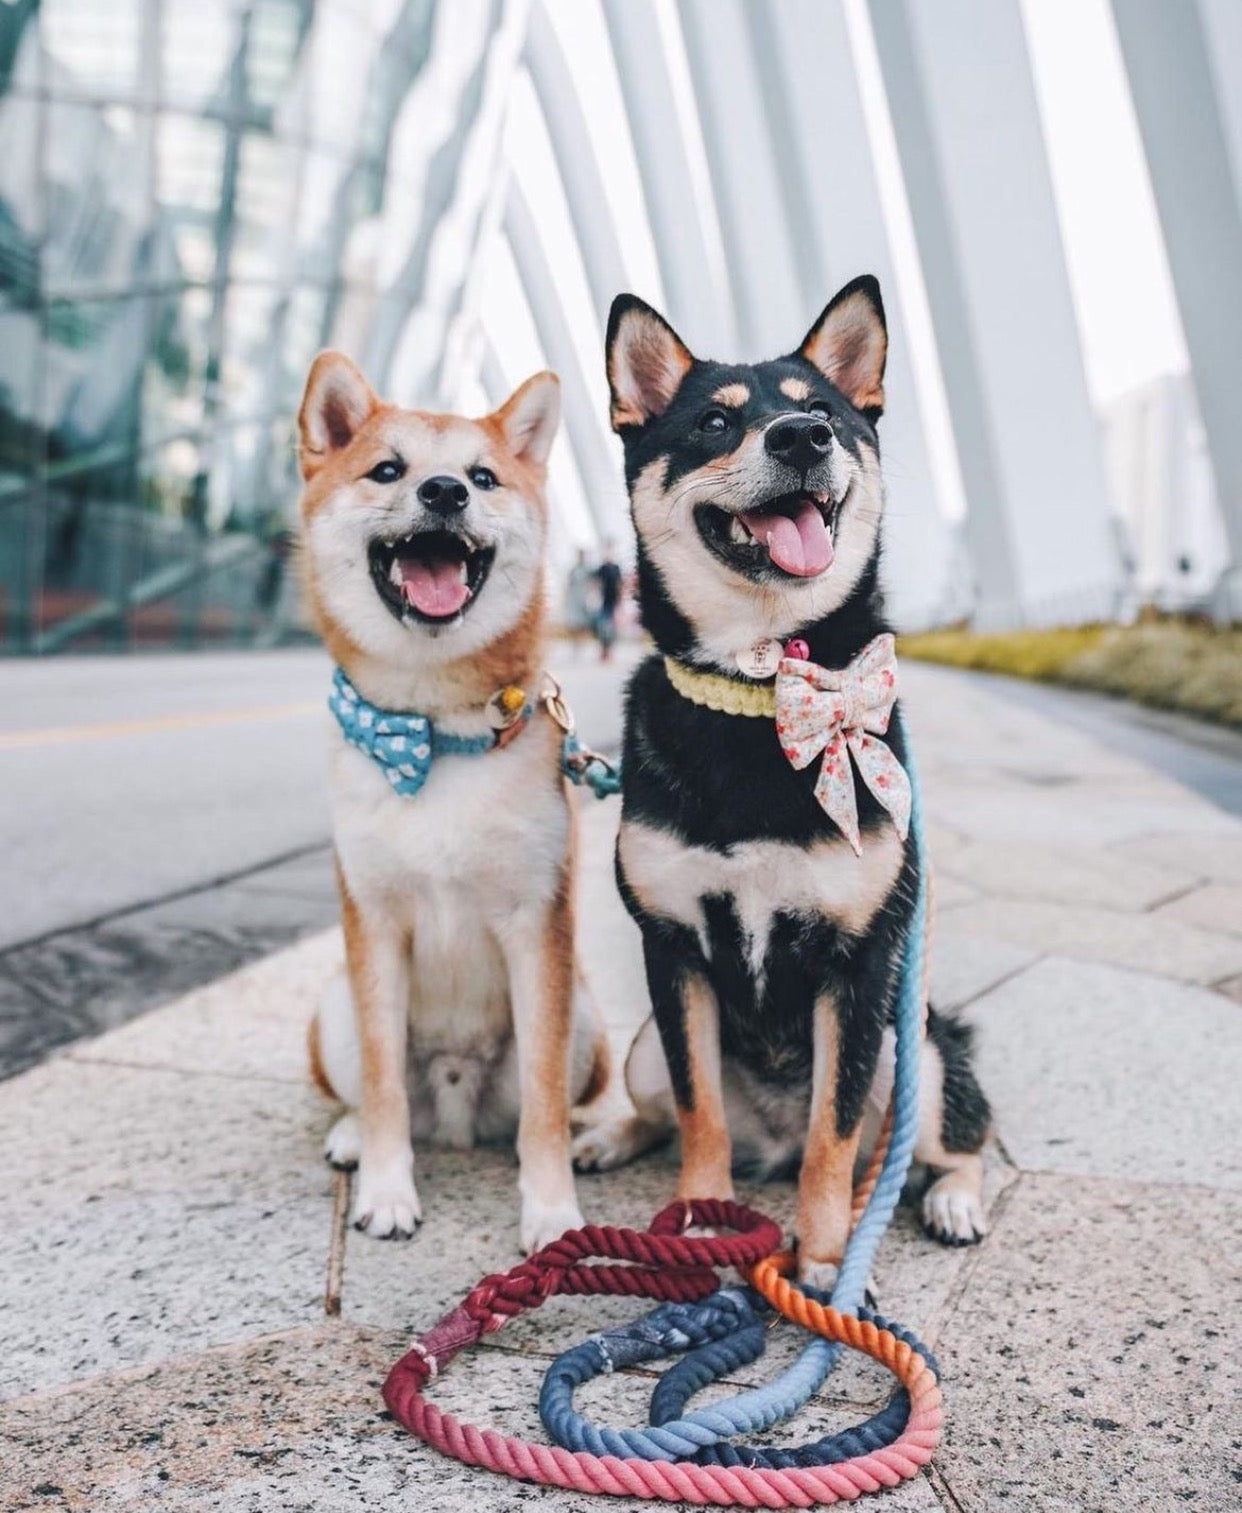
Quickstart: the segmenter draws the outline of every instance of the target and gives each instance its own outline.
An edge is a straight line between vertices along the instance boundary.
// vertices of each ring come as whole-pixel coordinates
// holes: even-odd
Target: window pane
[[[140,60],[142,44],[143,0],[45,0],[40,11],[42,36],[47,55],[46,80],[48,90],[60,95],[111,99],[132,97],[140,93]]]

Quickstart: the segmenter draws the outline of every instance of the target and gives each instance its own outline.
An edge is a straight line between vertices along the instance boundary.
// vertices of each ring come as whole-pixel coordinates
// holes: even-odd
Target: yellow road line
[[[320,700],[279,705],[257,706],[247,708],[153,717],[131,720],[0,733],[0,751],[190,729],[309,715],[324,707]]]

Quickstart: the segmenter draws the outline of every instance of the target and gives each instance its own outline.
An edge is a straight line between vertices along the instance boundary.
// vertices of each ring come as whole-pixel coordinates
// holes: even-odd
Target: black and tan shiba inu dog
[[[625,787],[616,866],[621,892],[642,933],[653,1012],[631,1051],[626,1077],[639,1116],[624,1139],[600,1140],[597,1165],[611,1164],[680,1124],[682,1196],[729,1196],[732,1168],[762,1177],[800,1166],[798,1224],[803,1278],[830,1283],[847,1238],[852,1177],[867,1112],[883,1110],[892,1081],[892,1007],[921,864],[897,803],[877,801],[906,760],[901,724],[885,710],[835,747],[837,799],[820,798],[820,761],[802,758],[776,725],[777,665],[805,704],[844,670],[861,667],[892,688],[891,651],[878,576],[883,495],[877,443],[887,339],[879,285],[867,276],[841,290],[792,355],[749,367],[697,360],[657,312],[628,294],[614,301],[606,344],[613,427],[621,435],[636,532],[642,619],[658,650],[638,668],[629,690],[624,748]],[[924,1224],[948,1243],[971,1243],[983,1235],[980,1154],[990,1112],[971,1070],[967,1029],[933,1012],[923,1060],[923,1108],[917,1157],[937,1174],[924,1199]],[[590,1142],[578,1147],[579,1164],[591,1164]]]

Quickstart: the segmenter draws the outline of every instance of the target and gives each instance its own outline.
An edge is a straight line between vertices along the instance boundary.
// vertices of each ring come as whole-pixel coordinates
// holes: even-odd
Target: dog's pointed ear
[[[332,454],[348,446],[361,427],[380,406],[380,401],[357,366],[345,355],[336,351],[323,351],[316,357],[310,370],[299,414],[300,460],[303,477],[309,480]]]
[[[560,418],[560,383],[556,373],[543,371],[527,379],[491,417],[499,426],[509,449],[515,456],[541,467],[546,464]]]
[[[798,353],[819,370],[856,408],[874,422],[883,412],[885,400],[883,382],[887,351],[887,330],[879,283],[872,275],[864,275],[847,284],[837,293],[808,332]]]
[[[606,365],[611,397],[610,416],[614,432],[641,426],[665,411],[695,359],[673,329],[654,309],[632,294],[621,294],[614,299],[610,313],[606,341]]]

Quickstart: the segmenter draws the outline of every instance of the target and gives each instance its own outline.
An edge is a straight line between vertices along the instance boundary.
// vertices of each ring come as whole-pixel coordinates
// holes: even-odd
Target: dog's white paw
[[[815,1261],[808,1257],[799,1256],[798,1275],[800,1283],[814,1288],[829,1295],[836,1284],[840,1267],[832,1261]]]
[[[411,1237],[421,1221],[421,1206],[412,1176],[408,1170],[386,1166],[377,1171],[369,1170],[364,1162],[359,1172],[352,1216],[353,1227],[376,1239],[403,1239]]]
[[[940,1243],[952,1246],[964,1246],[976,1244],[986,1236],[987,1226],[977,1182],[973,1176],[962,1172],[948,1172],[938,1178],[928,1189],[922,1201],[922,1220],[926,1232]]]
[[[350,1170],[358,1166],[361,1155],[361,1129],[358,1115],[351,1111],[342,1115],[333,1125],[324,1142],[324,1158],[334,1167],[340,1170]]]
[[[644,1122],[634,1117],[604,1120],[581,1131],[572,1142],[572,1157],[575,1168],[580,1171],[605,1171],[621,1166],[638,1156],[651,1142],[648,1128]]]
[[[830,1296],[838,1281],[841,1267],[832,1261],[816,1262],[807,1257],[799,1259],[798,1272],[800,1283]],[[874,1273],[870,1273],[865,1282],[863,1300],[865,1306],[874,1309],[878,1302],[878,1290]]]
[[[529,1254],[558,1239],[566,1230],[582,1228],[584,1219],[576,1203],[572,1201],[558,1204],[547,1204],[529,1198],[522,1201],[520,1224],[520,1244],[524,1253]]]

